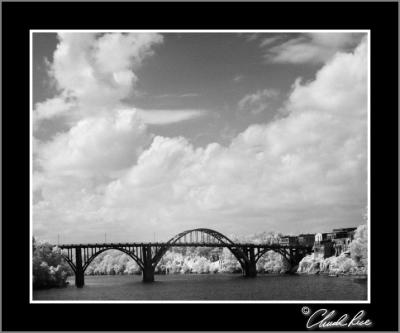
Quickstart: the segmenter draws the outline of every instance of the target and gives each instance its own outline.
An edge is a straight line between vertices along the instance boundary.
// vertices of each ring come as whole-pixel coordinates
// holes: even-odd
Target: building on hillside
[[[320,244],[323,239],[322,233],[316,233],[315,236],[314,244],[318,245],[319,244]]]
[[[345,238],[354,239],[354,234],[357,228],[355,227],[351,227],[353,228],[345,228],[333,229],[333,233],[335,234],[335,239]]]
[[[298,237],[294,236],[286,235],[288,236],[282,236],[279,241],[279,244],[285,246],[299,245],[298,244]]]
[[[325,258],[324,259],[335,255],[335,250],[333,241],[329,239],[323,239],[319,242],[314,244],[313,251],[314,249],[314,256],[317,255],[321,255]]]
[[[324,239],[329,240],[333,240],[335,237],[335,233],[333,232],[328,233],[322,234],[325,235],[326,238]]]
[[[298,237],[298,243],[301,245],[309,246],[313,246],[315,241],[315,234],[300,234]]]
[[[333,229],[333,234],[334,232],[335,236],[333,240],[335,251],[335,255],[337,256],[344,252],[345,252],[349,250],[349,246],[351,242],[354,238],[354,234],[356,229],[355,227],[351,228],[347,228]]]

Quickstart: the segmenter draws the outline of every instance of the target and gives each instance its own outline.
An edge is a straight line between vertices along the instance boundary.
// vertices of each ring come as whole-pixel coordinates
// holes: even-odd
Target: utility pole
[[[60,245],[60,236],[58,233],[57,238],[57,245]]]
[[[107,236],[105,232],[104,236],[105,240],[105,244],[107,241]]]

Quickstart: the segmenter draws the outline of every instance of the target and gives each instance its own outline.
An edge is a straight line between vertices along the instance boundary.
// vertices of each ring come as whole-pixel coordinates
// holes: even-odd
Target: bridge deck
[[[286,245],[276,244],[260,243],[262,244],[246,243],[225,244],[217,243],[205,243],[201,242],[189,243],[180,242],[171,244],[164,242],[138,243],[106,243],[84,244],[62,244],[57,246],[64,249],[71,248],[81,247],[86,248],[92,248],[107,247],[111,248],[122,247],[144,247],[142,246],[161,247],[167,246],[176,247],[216,247],[214,248],[223,247],[228,247],[233,248],[238,247],[261,248],[269,247],[270,248],[306,248],[311,247],[306,245]]]

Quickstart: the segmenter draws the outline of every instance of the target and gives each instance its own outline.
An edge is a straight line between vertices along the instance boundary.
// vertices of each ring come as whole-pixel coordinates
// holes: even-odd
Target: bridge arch
[[[98,255],[109,250],[117,250],[122,252],[130,256],[139,266],[143,271],[144,266],[143,261],[133,253],[123,248],[117,247],[106,247],[108,248],[104,248],[100,249],[94,253],[84,262],[83,263],[83,272],[85,272],[87,268],[90,264]],[[72,269],[76,275],[77,269],[75,263],[67,256],[63,254],[62,256]]]
[[[276,246],[272,245],[269,247],[267,247],[257,253],[255,257],[255,264],[259,261],[263,255],[270,251],[274,251],[276,253],[280,254],[290,267],[289,270],[298,265],[302,258],[306,255],[311,253],[313,247],[307,247],[295,248],[288,246],[289,247]]]
[[[275,247],[271,246],[272,247],[268,247],[258,252],[255,257],[255,261],[256,265],[257,263],[267,252],[272,251],[281,255],[285,261],[286,260],[290,265],[290,253],[288,253],[286,249],[282,248]]]
[[[219,232],[211,229],[203,228],[196,228],[198,229],[193,229],[187,230],[176,235],[167,242],[167,243],[172,244],[178,243],[177,242],[188,234],[195,232],[198,232],[210,235],[211,236],[216,239],[224,245],[227,244],[231,245],[235,245],[235,243],[226,236]]]
[[[70,258],[67,258],[69,257],[63,254],[61,254],[62,258],[66,261],[73,271],[75,275],[77,270],[76,267],[76,266]]]
[[[102,249],[96,252],[90,257],[87,260],[84,264],[83,269],[83,271],[85,271],[92,261],[100,254],[109,250],[117,250],[122,252],[126,254],[132,258],[139,266],[142,270],[144,268],[143,261],[139,258],[133,253],[125,249],[117,247],[110,247],[112,248],[108,248]]]
[[[227,247],[230,251],[235,257],[239,262],[243,268],[249,261],[248,257],[246,256],[237,244],[236,244],[226,236],[219,232],[211,229],[203,228],[198,228],[194,229],[187,230],[178,234],[173,237],[168,241],[166,246],[162,247],[155,255],[153,259],[153,267],[155,268],[161,259],[170,248],[179,243],[180,240],[184,239],[188,234],[197,233],[207,234],[217,240],[221,247]]]

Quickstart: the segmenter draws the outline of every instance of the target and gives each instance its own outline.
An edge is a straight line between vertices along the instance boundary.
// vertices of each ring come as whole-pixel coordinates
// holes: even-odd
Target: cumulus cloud
[[[267,111],[271,104],[271,101],[277,98],[279,94],[278,90],[272,89],[266,89],[262,90],[258,90],[257,92],[245,95],[238,103],[239,110],[245,110],[255,115]]]
[[[116,33],[99,35],[87,33],[67,33],[59,33],[59,43],[55,52],[52,67],[52,74],[56,80],[59,89],[64,90],[67,94],[76,97],[90,112],[95,107],[107,107],[130,95],[137,80],[134,70],[138,68],[146,57],[153,54],[152,47],[156,44],[161,43],[163,39],[160,34],[124,34]],[[95,108],[95,112],[100,111]]]
[[[150,143],[151,135],[146,131],[146,127],[135,110],[124,110],[111,115],[107,115],[99,117],[86,118],[80,121],[67,132],[60,133],[51,141],[39,144],[36,148],[37,158],[41,167],[45,172],[54,173],[61,175],[76,175],[82,176],[86,175],[107,174],[113,172],[117,172],[134,164],[137,158],[142,151],[144,147]]]
[[[205,147],[196,148],[184,137],[148,137],[136,111],[80,121],[67,133],[61,134],[52,142],[40,147],[43,171],[36,187],[43,199],[34,205],[34,232],[45,234],[62,233],[72,241],[87,241],[92,234],[95,240],[106,232],[116,241],[140,239],[149,240],[155,230],[164,239],[186,229],[194,227],[210,227],[225,233],[246,234],[262,230],[275,230],[283,232],[326,231],[334,226],[352,226],[362,223],[362,215],[367,199],[367,45],[364,39],[353,53],[337,53],[318,71],[314,80],[307,83],[296,80],[285,106],[288,116],[265,124],[252,125],[233,139],[227,147],[213,142]],[[150,145],[142,144],[143,139],[152,141]]]
[[[45,119],[50,119],[57,116],[61,116],[67,113],[75,106],[74,103],[61,96],[58,96],[36,104],[34,119],[35,122]]]
[[[270,45],[281,39],[278,37],[274,37],[263,39],[259,46],[265,49],[265,58],[268,62],[277,63],[291,63],[295,64],[310,63],[323,63],[330,59],[337,52],[343,50],[347,50],[356,46],[362,38],[362,34],[346,33],[309,33],[290,39],[278,44],[272,46]]]
[[[145,59],[153,54],[153,47],[164,40],[160,34],[149,34],[145,33],[131,34],[114,33],[110,34],[76,33],[65,32],[58,34],[59,42],[53,56],[53,62],[48,65],[50,78],[54,81],[59,92],[57,96],[35,105],[33,117],[36,130],[40,125],[43,119],[50,119],[61,115],[76,119],[107,113],[114,112],[115,107],[125,98],[133,93],[137,79],[135,72]]]

